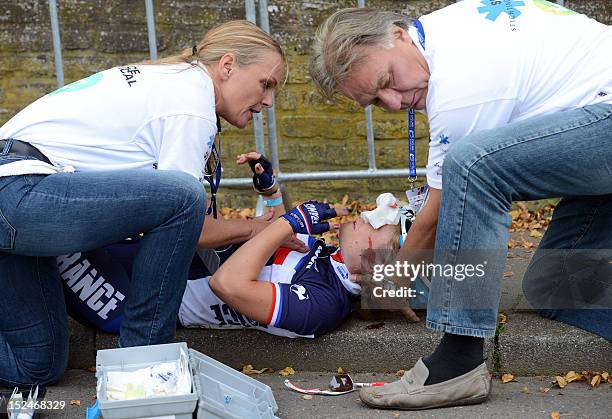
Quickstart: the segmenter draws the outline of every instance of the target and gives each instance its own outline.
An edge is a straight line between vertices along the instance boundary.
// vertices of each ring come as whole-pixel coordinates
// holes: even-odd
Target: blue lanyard
[[[415,133],[415,120],[414,109],[410,108],[408,111],[408,141],[409,163],[409,176],[412,184],[414,183],[416,176],[416,149],[415,142],[416,138]],[[425,36],[424,29],[420,21],[417,19],[412,23],[417,30],[419,42],[424,49],[425,47]]]
[[[217,114],[216,118],[217,130],[217,134],[219,137],[219,151],[215,146],[213,141],[211,152],[211,154],[214,158],[216,163],[214,178],[213,177],[212,169],[209,158],[206,163],[207,171],[208,175],[204,176],[207,182],[209,183],[211,191],[211,200],[210,205],[206,211],[206,215],[210,215],[212,213],[214,219],[217,219],[217,207],[216,196],[220,183],[222,172],[222,167],[220,158],[221,138],[221,125],[219,116]]]
[[[415,120],[414,109],[410,108],[408,112],[408,140],[409,162],[409,175],[411,179],[416,178],[416,157],[415,134]]]

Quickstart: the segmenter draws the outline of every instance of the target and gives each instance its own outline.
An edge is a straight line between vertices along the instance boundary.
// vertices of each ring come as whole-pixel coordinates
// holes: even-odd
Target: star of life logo
[[[297,295],[300,301],[309,299],[309,297],[306,290],[304,286],[296,284],[295,284],[290,287],[291,291]]]
[[[483,0],[480,2],[484,5],[477,9],[479,13],[486,14],[485,18],[494,22],[502,13],[506,13],[511,19],[518,17],[522,12],[516,8],[520,6],[525,6],[525,1],[505,0]]]
[[[442,144],[449,144],[449,137],[443,134],[442,133],[439,137],[439,143]]]

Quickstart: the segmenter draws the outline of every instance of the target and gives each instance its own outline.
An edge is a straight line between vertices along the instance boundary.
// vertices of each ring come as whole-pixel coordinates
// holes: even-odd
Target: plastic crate
[[[227,366],[220,362],[190,348],[189,353],[191,371],[195,387],[199,395],[197,419],[209,418],[232,418],[274,419],[278,408],[270,387]]]
[[[98,351],[96,361],[97,369],[96,376],[98,380],[97,395],[100,411],[105,419],[130,419],[172,415],[177,419],[191,419],[197,403],[197,418],[274,419],[278,408],[270,387],[229,367],[218,361],[192,349],[188,349],[185,342],[171,344],[103,350]],[[163,362],[178,361],[182,348],[189,357],[189,364],[192,382],[192,393],[184,395],[115,401],[106,399],[106,374],[110,371],[132,371]]]
[[[128,372],[163,362],[179,361],[181,348],[188,354],[187,344],[183,342],[174,344],[155,345],[144,347],[134,347],[103,350],[98,350],[96,358],[97,396],[99,407],[104,419],[126,419],[151,417],[171,415],[175,415],[175,419],[191,419],[197,403],[198,396],[193,387],[190,394],[142,399],[118,400],[108,400],[106,396],[106,388],[107,372],[112,371],[123,371]]]

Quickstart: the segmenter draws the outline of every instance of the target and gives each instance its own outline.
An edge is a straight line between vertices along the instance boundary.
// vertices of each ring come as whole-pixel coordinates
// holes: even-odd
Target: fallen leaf
[[[514,273],[510,271],[506,271],[508,272],[504,272],[503,276],[504,278],[511,277],[515,274]]]
[[[503,384],[510,382],[516,382],[515,378],[512,374],[506,373],[502,375],[501,380]]]
[[[582,381],[584,380],[584,376],[580,374],[578,374],[574,371],[569,371],[564,377],[568,384],[569,383],[573,381]]]
[[[530,394],[529,390],[527,386],[525,386],[521,389],[521,393]]]
[[[312,400],[313,398],[313,396],[308,394],[304,395],[301,397],[305,400]]]
[[[552,383],[555,384],[560,388],[562,389],[567,386],[568,383],[567,382],[564,377],[558,376],[554,377],[556,378],[555,382]]]
[[[394,374],[398,377],[402,377],[405,373],[405,370],[401,369],[399,370]]]
[[[282,376],[286,376],[295,374],[295,370],[291,367],[287,367],[277,373]]]
[[[601,375],[597,375],[595,376],[594,376],[590,383],[593,388],[594,386],[594,388],[600,385],[602,377]]]
[[[74,405],[79,406],[81,405],[81,401],[79,400],[70,400],[70,405]]]
[[[274,371],[270,368],[263,368],[258,370],[254,368],[251,364],[248,364],[243,366],[242,373],[249,375],[261,374],[265,372],[272,372]]]
[[[551,419],[560,419],[560,413],[556,411],[552,411],[550,415]]]
[[[541,387],[540,386],[539,391],[543,393],[548,393],[550,390],[550,388],[546,387]]]
[[[543,236],[543,235],[540,231],[536,230],[530,230],[530,237],[537,238],[539,238]]]
[[[344,374],[346,373],[346,369],[345,371],[342,367],[338,367],[340,368],[337,368],[337,373],[340,374]]]
[[[603,380],[607,381],[610,376],[608,372],[603,372],[601,375]]]
[[[365,328],[369,330],[375,329],[379,329],[383,327],[386,324],[383,322],[377,322],[379,323],[375,323],[367,325]]]
[[[503,313],[499,313],[498,317],[498,321],[499,325],[503,325],[507,323],[507,316]]]

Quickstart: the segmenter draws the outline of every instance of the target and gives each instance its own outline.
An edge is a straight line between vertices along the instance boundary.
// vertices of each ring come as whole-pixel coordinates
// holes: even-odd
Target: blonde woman
[[[187,272],[197,244],[210,247],[246,240],[263,228],[262,223],[239,221],[223,223],[210,216],[202,230],[205,213],[214,215],[215,194],[221,170],[217,144],[220,118],[242,129],[255,113],[271,105],[275,89],[285,79],[286,63],[280,45],[256,26],[245,21],[229,21],[210,30],[198,44],[176,56],[145,63],[111,68],[59,89],[32,103],[0,128],[0,287],[4,294],[0,302],[0,386],[50,384],[61,378],[68,359],[68,330],[65,304],[55,256],[97,248],[144,232],[136,258],[119,340],[122,347],[170,342],[175,332],[176,318],[187,279]],[[211,208],[207,209],[202,179],[212,183]],[[74,267],[71,275],[98,274],[85,264]]]

